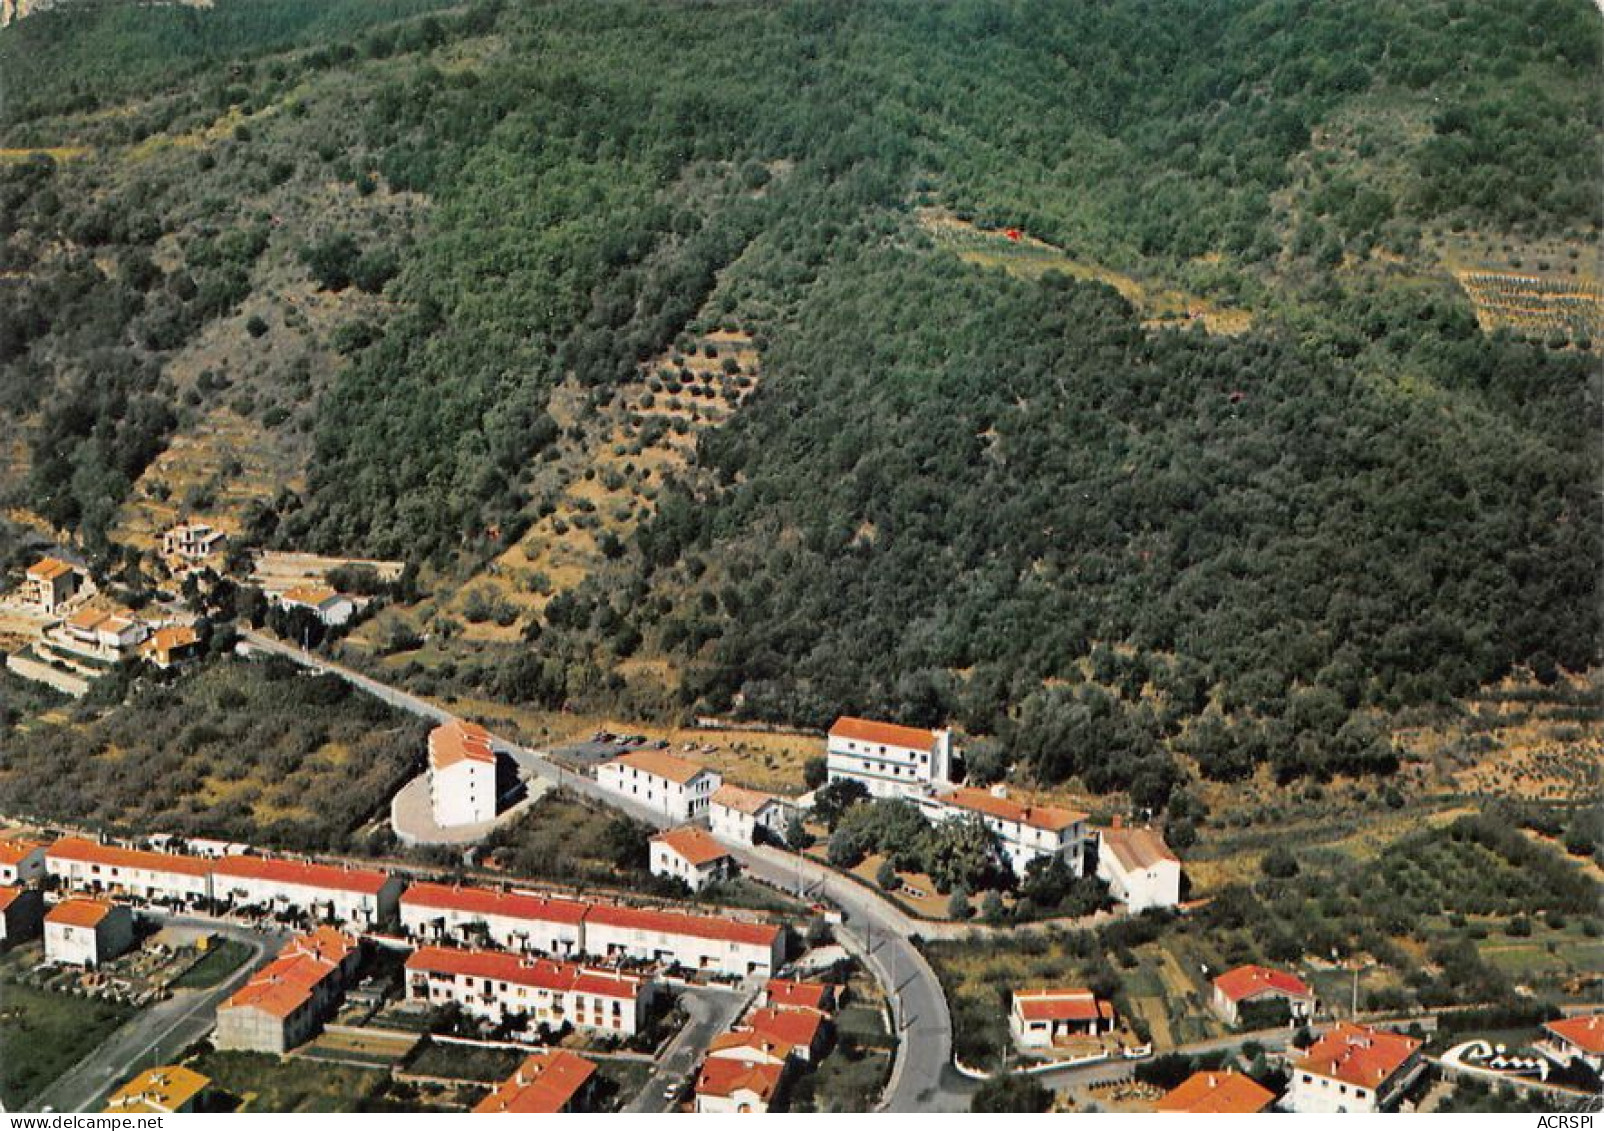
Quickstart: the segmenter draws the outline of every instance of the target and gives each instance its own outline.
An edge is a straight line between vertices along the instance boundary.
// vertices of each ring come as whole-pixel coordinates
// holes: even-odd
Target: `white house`
[[[755,974],[771,977],[785,961],[785,936],[780,926],[723,918],[598,904],[592,906],[585,916],[585,952],[601,959],[636,959],[740,976]]]
[[[1150,908],[1174,907],[1180,900],[1181,864],[1158,832],[1148,828],[1128,828],[1116,823],[1114,827],[1099,831],[1097,875],[1108,883],[1112,895],[1134,914]]]
[[[429,783],[432,811],[435,824],[442,827],[488,822],[494,819],[497,809],[497,761],[488,730],[471,722],[456,720],[433,729],[428,737]]]
[[[286,590],[278,596],[277,603],[286,610],[304,608],[314,613],[323,624],[330,627],[336,627],[348,623],[354,614],[356,607],[352,599],[325,586],[303,585]]]
[[[772,839],[782,841],[795,810],[795,806],[773,795],[724,783],[712,796],[708,812],[710,829],[715,836],[728,841],[750,845],[757,842],[760,829]]]
[[[84,898],[70,898],[56,905],[44,918],[44,953],[47,961],[93,968],[115,958],[129,949],[134,943],[134,916],[125,905]]]
[[[1049,988],[1014,991],[1012,998],[1009,1019],[1010,1034],[1020,1048],[1050,1048],[1069,1037],[1094,1036],[1111,1031],[1116,1021],[1115,1011],[1109,1002],[1098,999],[1091,990],[1080,988]]]
[[[997,785],[990,790],[959,788],[931,796],[918,798],[916,802],[928,818],[938,821],[976,815],[995,834],[1013,871],[1022,878],[1033,860],[1056,856],[1062,859],[1075,876],[1083,875],[1087,839],[1086,815],[1069,809],[1018,802],[1009,798],[1005,787]]]
[[[511,1017],[523,1017],[527,1023],[557,1029],[569,1022],[576,1027],[627,1037],[635,1034],[643,1023],[652,992],[651,983],[644,978],[547,959],[538,959],[500,952],[423,946],[405,961],[406,1000],[431,1006],[454,1004],[466,1013],[497,1024]]]
[[[164,556],[195,560],[202,559],[220,550],[226,539],[223,533],[203,523],[185,523],[170,528],[162,534],[162,552]]]
[[[700,765],[660,751],[633,751],[603,763],[597,769],[597,783],[603,789],[618,796],[631,799],[674,820],[689,821],[699,818],[708,810],[711,797],[721,785],[721,775]]]
[[[1390,1108],[1425,1067],[1420,1041],[1394,1033],[1344,1022],[1325,1033],[1291,1066],[1290,1087],[1282,1102],[1287,1111],[1303,1114],[1370,1113]]]
[[[150,630],[141,622],[130,615],[95,609],[82,609],[66,620],[62,625],[70,640],[104,655],[117,655],[142,643],[150,635]]]
[[[272,911],[294,911],[347,926],[370,928],[395,916],[402,886],[401,879],[377,870],[239,855],[222,858],[213,864],[213,890],[216,900],[237,906],[256,906]]]
[[[1229,1024],[1239,1024],[1244,1009],[1252,1010],[1257,1003],[1285,1002],[1289,1021],[1305,1021],[1314,1014],[1317,996],[1305,982],[1288,972],[1251,964],[1237,967],[1216,977],[1212,984],[1211,1006]]]
[[[44,912],[42,895],[38,890],[13,886],[0,886],[0,944],[9,944],[35,937],[40,934]]]
[[[218,1009],[214,1040],[219,1049],[254,1051],[281,1055],[310,1039],[337,1008],[360,963],[360,940],[325,926],[291,941],[272,962],[257,972]]]
[[[80,587],[82,576],[78,569],[69,563],[53,557],[45,557],[26,570],[24,591],[27,599],[41,611],[52,615],[76,593]]]
[[[410,885],[400,897],[400,920],[407,937],[423,942],[478,946],[488,942],[507,950],[561,956],[576,956],[584,951],[583,921],[589,905],[582,902],[551,898],[537,894],[418,882]]]
[[[918,795],[950,781],[954,751],[950,730],[929,730],[842,716],[832,726],[827,737],[826,758],[829,781],[850,780],[861,782],[873,797],[902,797]]]
[[[1578,1058],[1595,1072],[1604,1071],[1604,1013],[1594,1013],[1588,1015],[1572,1017],[1546,1022],[1543,1026],[1543,1039],[1534,1046],[1562,1066],[1568,1066]]]
[[[45,860],[47,872],[67,890],[88,894],[114,894],[142,901],[170,903],[191,907],[204,904],[211,899],[213,859],[103,845],[83,838],[69,837],[57,841],[48,848]]]
[[[695,1109],[697,1113],[767,1113],[778,1101],[787,1076],[787,1061],[777,1065],[763,1060],[747,1060],[730,1057],[708,1057],[698,1073],[695,1089]]]
[[[42,879],[46,873],[46,863],[47,845],[38,842],[10,839],[0,839],[0,885],[26,885]]]
[[[698,826],[687,825],[653,836],[650,842],[650,869],[652,874],[682,880],[693,891],[699,891],[708,885],[733,875],[737,870],[734,858],[712,835]]]

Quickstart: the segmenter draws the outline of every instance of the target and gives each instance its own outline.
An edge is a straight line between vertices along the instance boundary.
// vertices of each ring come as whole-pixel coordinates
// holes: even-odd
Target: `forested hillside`
[[[353,650],[434,653],[397,677],[524,702],[657,712],[729,711],[811,726],[850,708],[999,735],[1035,778],[1168,794],[1179,750],[1220,778],[1272,761],[1285,777],[1391,767],[1376,713],[1462,694],[1519,666],[1583,668],[1597,661],[1598,450],[1599,18],[1586,0],[955,2],[728,3],[220,0],[213,11],[91,4],[33,16],[0,34],[0,493],[111,565],[133,566],[159,516],[215,511],[246,542],[421,563],[422,592]],[[1525,333],[1491,332],[1486,296],[1519,277]],[[551,570],[530,547],[582,535],[597,548],[584,569]],[[727,420],[691,354],[750,390]],[[709,344],[715,331],[749,344],[762,377]],[[462,592],[492,594],[495,616],[463,615]],[[684,465],[659,458],[676,435],[696,452]],[[182,439],[181,472],[158,461]]]

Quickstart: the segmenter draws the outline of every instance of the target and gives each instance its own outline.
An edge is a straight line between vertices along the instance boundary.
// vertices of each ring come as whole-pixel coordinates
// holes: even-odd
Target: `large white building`
[[[675,821],[693,821],[707,813],[711,798],[721,785],[721,775],[700,765],[660,751],[633,751],[597,766],[597,782],[602,789],[621,797],[628,798]]]
[[[310,1039],[337,1008],[344,991],[360,965],[360,941],[326,926],[291,941],[272,962],[260,970],[218,1009],[214,1041],[219,1049],[256,1051],[281,1055]]]
[[[585,920],[585,949],[592,956],[607,959],[636,959],[740,976],[755,974],[771,977],[785,961],[785,936],[781,927],[738,920],[597,904],[588,910]]]
[[[142,901],[170,903],[191,907],[205,904],[212,896],[212,871],[217,862],[211,859],[104,845],[83,838],[69,837],[54,842],[45,853],[46,870],[67,890],[89,894],[116,894]]]
[[[651,839],[649,847],[649,861],[651,874],[681,880],[694,892],[735,874],[737,870],[734,858],[713,836],[699,826],[686,825],[658,834]]]
[[[44,918],[44,954],[47,961],[95,968],[130,949],[134,941],[134,917],[128,906],[84,898],[71,898],[56,905]]]
[[[1289,1111],[1302,1114],[1369,1113],[1390,1108],[1425,1067],[1420,1041],[1399,1034],[1344,1022],[1325,1033],[1291,1066],[1290,1087],[1281,1104]]]
[[[997,786],[990,790],[959,788],[916,800],[922,811],[932,820],[954,819],[969,816],[978,817],[996,836],[1013,871],[1022,878],[1033,860],[1057,856],[1062,859],[1075,876],[1083,875],[1087,841],[1086,814],[1062,808],[1022,803],[1009,798],[1003,787]]]
[[[507,950],[561,956],[578,956],[584,949],[583,923],[589,904],[577,901],[551,898],[535,894],[426,883],[412,883],[400,897],[400,921],[408,937],[421,942],[481,946],[488,942]]]
[[[1180,902],[1181,864],[1158,832],[1148,828],[1116,826],[1099,831],[1097,875],[1109,884],[1111,894],[1133,914],[1152,908],[1174,907]]]
[[[873,797],[900,797],[917,796],[951,781],[954,751],[950,730],[929,730],[842,716],[832,725],[827,738],[827,769],[829,781],[850,780],[861,782]]]
[[[37,842],[11,839],[0,839],[0,885],[23,885],[32,883],[43,878],[46,873],[47,844]]]
[[[538,959],[500,952],[423,946],[405,961],[406,1000],[432,1006],[455,1005],[467,1014],[498,1024],[511,1017],[523,1017],[529,1024],[558,1029],[568,1022],[576,1027],[628,1037],[636,1033],[644,1021],[653,986],[646,979],[549,959]]]
[[[456,720],[433,729],[428,737],[429,786],[433,818],[436,826],[445,827],[488,822],[494,819],[497,809],[497,760],[488,730],[471,722]]]
[[[380,871],[305,862],[239,855],[222,858],[213,864],[213,895],[218,901],[238,906],[256,906],[272,911],[294,911],[347,926],[370,928],[395,916],[402,887],[401,879]]]
[[[796,807],[774,795],[723,783],[711,797],[709,809],[709,824],[712,834],[727,841],[750,845],[757,842],[761,832],[773,840],[782,842]]]

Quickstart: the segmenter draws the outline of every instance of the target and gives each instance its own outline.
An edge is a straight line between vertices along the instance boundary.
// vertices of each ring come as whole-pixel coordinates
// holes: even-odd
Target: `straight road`
[[[146,915],[166,925],[197,927],[249,946],[252,956],[225,980],[208,990],[174,990],[170,998],[143,1009],[33,1100],[28,1110],[51,1110],[64,1113],[100,1111],[108,1094],[138,1071],[167,1062],[209,1033],[215,1024],[217,1006],[239,989],[264,959],[282,945],[283,937],[270,937],[239,926],[208,919]]]
[[[841,908],[846,921],[837,931],[843,943],[861,957],[888,996],[898,1031],[897,1055],[881,1109],[893,1111],[965,1111],[975,1084],[952,1068],[952,1034],[949,1008],[935,972],[909,939],[922,926],[871,890],[843,879],[815,861],[771,847],[726,845],[754,877],[784,890],[808,891],[814,899]],[[337,675],[394,707],[441,723],[455,716],[437,705],[255,631],[241,634],[250,648],[287,657],[306,668]],[[659,829],[675,823],[668,814],[602,790],[592,778],[568,770],[533,750],[496,737],[493,745],[509,754],[526,776],[542,778],[633,816]]]

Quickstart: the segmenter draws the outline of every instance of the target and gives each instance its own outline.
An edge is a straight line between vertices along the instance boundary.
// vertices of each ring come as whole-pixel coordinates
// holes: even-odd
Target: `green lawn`
[[[239,941],[227,940],[219,944],[215,944],[192,966],[171,983],[173,989],[206,989],[216,986],[240,968],[249,958],[252,952],[250,947]]]
[[[214,1087],[238,1099],[240,1111],[273,1113],[298,1112],[347,1112],[369,1109],[388,1083],[388,1072],[298,1059],[286,1061],[267,1054],[211,1051],[200,1056],[190,1067],[211,1078]]]
[[[16,1111],[105,1040],[133,1012],[129,1007],[8,983],[0,986],[0,1095],[8,1109]]]

